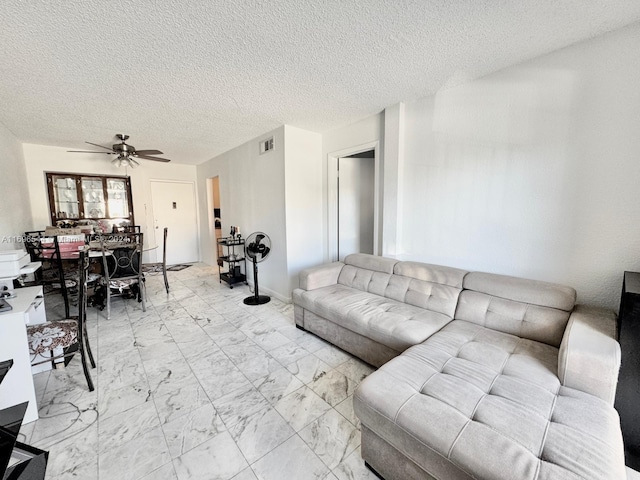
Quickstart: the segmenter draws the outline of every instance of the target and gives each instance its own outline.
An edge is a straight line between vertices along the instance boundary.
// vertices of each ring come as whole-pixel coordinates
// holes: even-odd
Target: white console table
[[[0,313],[0,361],[13,359],[14,363],[3,382],[2,394],[0,396],[0,410],[27,401],[29,402],[23,423],[28,423],[38,419],[38,408],[32,374],[32,370],[27,338],[26,326],[46,322],[46,314],[42,286],[15,289],[16,298],[5,299],[12,307],[11,311]],[[45,368],[50,368],[50,364],[46,364]]]

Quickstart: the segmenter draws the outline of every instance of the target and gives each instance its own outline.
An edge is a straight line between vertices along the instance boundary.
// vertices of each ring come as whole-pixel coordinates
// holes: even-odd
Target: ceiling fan
[[[113,144],[111,148],[90,142],[84,142],[110,151],[109,152],[95,151],[67,151],[74,153],[102,153],[118,156],[111,162],[119,167],[123,165],[133,168],[141,164],[136,159],[144,159],[163,162],[170,162],[169,159],[152,156],[155,155],[163,154],[163,152],[158,150],[137,150],[131,145],[124,142],[130,137],[124,134],[117,134],[116,137],[121,140],[121,143]]]

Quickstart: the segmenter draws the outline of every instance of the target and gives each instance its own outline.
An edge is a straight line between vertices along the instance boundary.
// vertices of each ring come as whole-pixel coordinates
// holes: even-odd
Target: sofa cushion
[[[395,274],[371,270],[356,266],[351,263],[344,266],[338,277],[338,283],[355,289],[385,297],[404,303],[447,315],[453,319],[462,284],[462,280],[466,272],[462,270],[413,262],[398,262],[393,269]],[[350,256],[344,261],[351,260]]]
[[[366,254],[356,253],[345,256],[344,264],[360,268],[389,274],[393,273],[395,264],[399,261],[390,258]]]
[[[428,310],[344,285],[338,284],[309,291],[294,290],[294,303],[324,318],[400,352],[423,341],[452,320],[446,315]]]
[[[468,290],[461,292],[454,319],[467,321],[502,332],[545,343],[559,348],[570,314],[565,311],[516,302]]]
[[[576,290],[567,286],[522,278],[481,272],[471,272],[465,276],[463,284],[464,289],[472,290],[493,296],[522,303],[563,310],[569,312],[574,308],[576,299]]]
[[[420,463],[428,451],[437,453],[474,478],[485,479],[545,479],[552,478],[575,479],[610,479],[625,478],[623,449],[617,412],[605,402],[588,394],[561,386],[556,374],[558,350],[552,346],[488,329],[473,323],[455,320],[421,344],[413,347],[383,366],[363,381],[353,397],[357,414],[364,425],[429,472],[429,466]]]
[[[365,292],[368,292],[383,296],[385,291],[388,287],[393,275],[389,273],[384,273],[367,269],[356,267],[352,265],[345,265],[342,269],[338,277],[337,283]]]
[[[434,283],[451,286],[460,289],[463,287],[463,280],[468,271],[449,267],[410,261],[403,261],[395,264],[393,273],[400,275]]]
[[[471,272],[464,277],[463,284],[465,289],[460,296],[455,315],[456,319],[475,323],[496,330],[532,340],[543,342],[556,347],[560,346],[569,317],[575,303],[575,290],[569,287],[538,281],[479,272]]]

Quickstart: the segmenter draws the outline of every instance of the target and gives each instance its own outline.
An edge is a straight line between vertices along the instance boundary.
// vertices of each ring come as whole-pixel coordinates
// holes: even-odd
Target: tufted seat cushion
[[[414,345],[423,341],[451,320],[447,315],[401,302],[341,284],[336,284],[308,291],[299,289],[294,292],[294,303],[350,330],[387,346],[399,353]]]
[[[354,397],[354,408],[363,425],[363,449],[366,442],[365,432],[369,430],[435,478],[524,479],[625,479],[623,448],[618,416],[615,410],[604,401],[583,392],[561,386],[557,376],[558,349],[553,346],[489,329],[475,323],[455,320],[425,341],[384,365],[361,384]]]

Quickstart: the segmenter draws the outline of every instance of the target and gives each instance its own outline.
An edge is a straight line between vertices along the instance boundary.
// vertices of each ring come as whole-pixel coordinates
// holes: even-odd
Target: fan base
[[[244,304],[249,305],[261,305],[270,302],[270,297],[265,295],[259,295],[256,297],[256,295],[245,298],[243,301]]]

